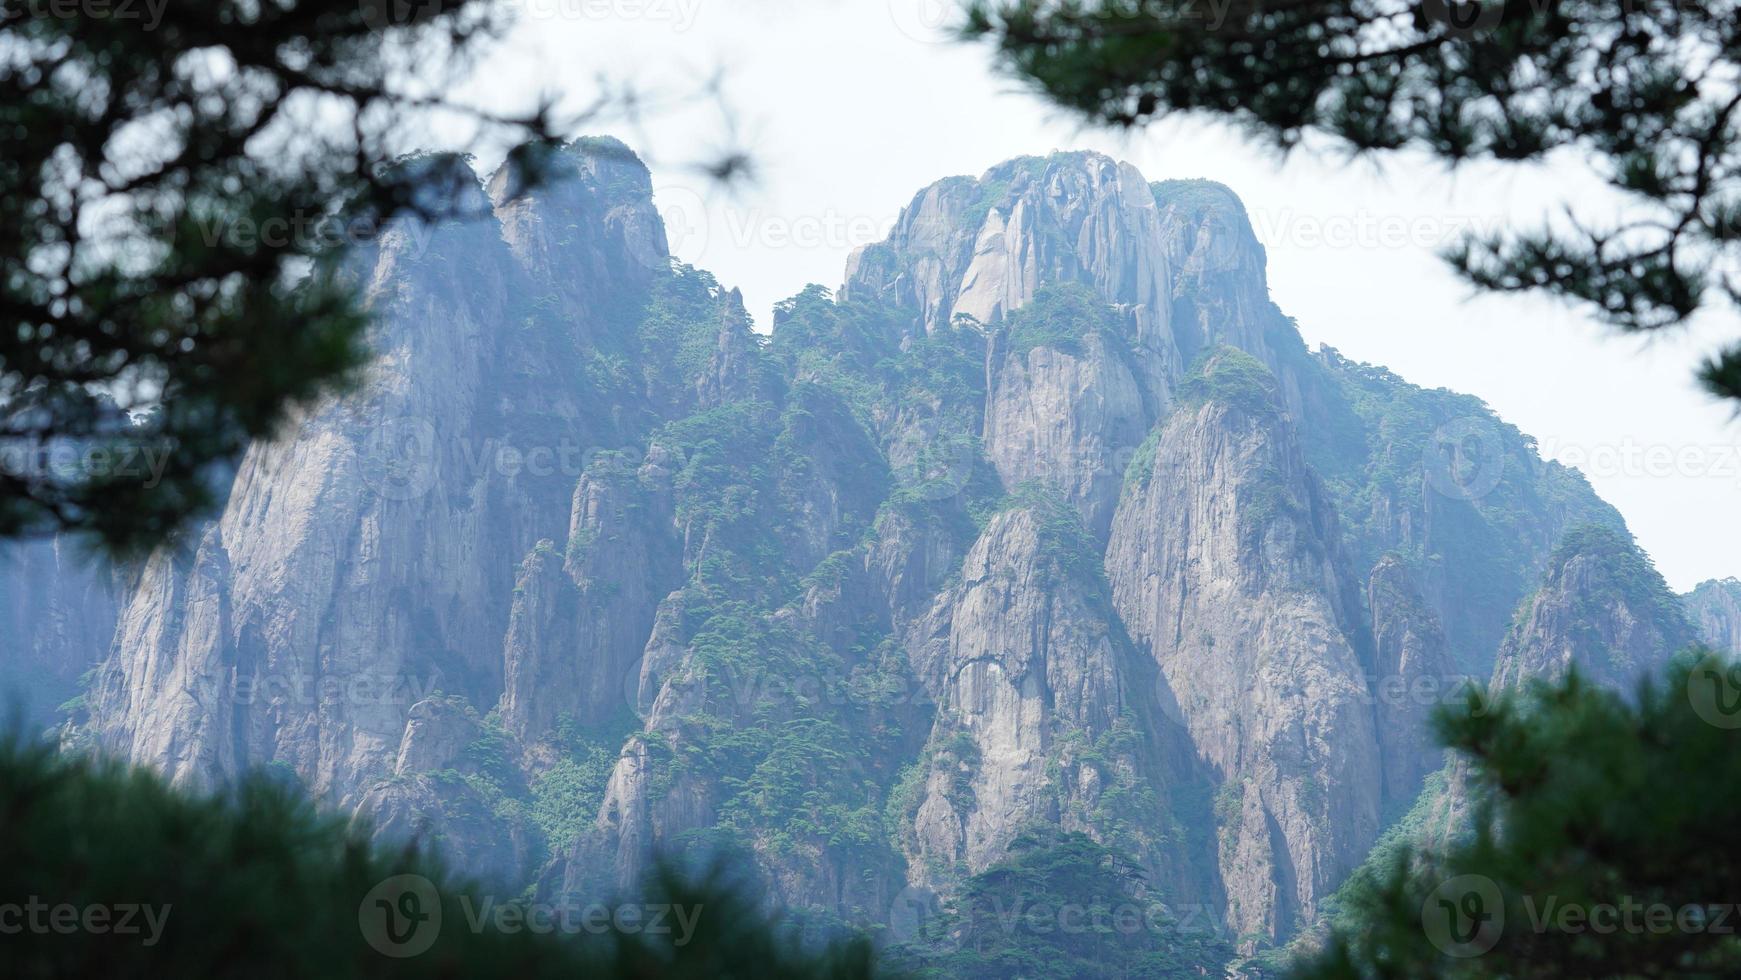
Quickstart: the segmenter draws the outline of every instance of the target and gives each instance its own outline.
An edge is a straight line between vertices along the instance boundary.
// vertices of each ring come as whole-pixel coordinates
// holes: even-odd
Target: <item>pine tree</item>
[[[1507,0],[1287,0],[971,0],[964,34],[992,40],[1007,68],[1057,102],[1097,120],[1132,128],[1174,111],[1223,117],[1285,149],[1315,131],[1359,152],[1416,148],[1452,164],[1481,158],[1527,162],[1569,148],[1629,202],[1622,217],[1603,224],[1573,214],[1565,226],[1465,238],[1446,252],[1455,270],[1478,287],[1505,292],[1539,290],[1585,305],[1622,330],[1647,332],[1683,323],[1713,295],[1741,302],[1741,284],[1726,274],[1741,245],[1741,98],[1734,81],[1741,66],[1741,21],[1733,0],[1706,3]],[[1700,374],[1712,392],[1741,399],[1741,343],[1709,357]]]

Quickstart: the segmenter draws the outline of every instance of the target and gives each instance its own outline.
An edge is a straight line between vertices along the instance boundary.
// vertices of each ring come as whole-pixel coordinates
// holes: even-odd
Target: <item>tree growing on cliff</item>
[[[1728,837],[1741,820],[1741,665],[1712,655],[1687,654],[1635,698],[1584,682],[1574,673],[1556,683],[1537,682],[1525,693],[1506,696],[1485,709],[1443,713],[1438,724],[1446,743],[1468,760],[1476,803],[1465,834],[1436,851],[1400,849],[1389,872],[1349,893],[1326,948],[1294,974],[1299,978],[1454,977],[1735,976],[1741,967],[1737,902],[1741,902],[1741,856]]]
[[[408,55],[432,78],[455,78],[480,42],[498,31],[501,16],[479,0],[420,7],[383,0],[98,5],[8,0],[0,10],[0,130],[7,134],[0,198],[0,537],[79,529],[117,546],[146,544],[206,505],[222,490],[224,468],[252,438],[268,433],[294,408],[341,384],[362,361],[364,318],[351,287],[328,275],[301,280],[311,265],[332,262],[341,245],[364,242],[398,214],[449,215],[462,168],[433,165],[387,168],[391,145],[412,113],[444,105],[393,74]],[[489,121],[544,134],[543,115]]]
[[[1466,238],[1446,252],[1454,269],[1479,288],[1505,292],[1539,290],[1589,306],[1603,319],[1627,331],[1648,332],[1683,323],[1713,296],[1741,304],[1741,281],[1731,275],[1741,251],[1741,97],[1734,83],[1741,66],[1741,19],[1733,2],[1616,4],[1585,0],[1544,3],[1527,0],[1298,0],[1278,4],[1237,0],[970,0],[964,30],[969,37],[991,39],[1006,67],[1061,105],[1101,121],[1132,128],[1174,111],[1222,116],[1285,149],[1316,131],[1356,151],[1422,150],[1450,164],[1481,158],[1526,162],[1572,148],[1628,203],[1622,215],[1602,223],[1572,214],[1561,226]],[[1710,391],[1741,400],[1741,343],[1708,357],[1700,374]]]
[[[473,123],[477,138],[508,138],[524,147],[513,155],[525,190],[545,174],[538,164],[554,132],[641,104],[630,93],[611,90],[558,125],[547,106],[517,117],[489,112],[446,97],[505,25],[504,6],[483,0],[215,0],[197,3],[4,0],[0,4],[0,295],[0,538],[77,530],[114,547],[148,545],[213,503],[227,485],[228,469],[250,440],[272,433],[293,411],[346,384],[365,358],[359,284],[333,273],[350,247],[367,247],[394,218],[459,219],[476,206],[475,176],[458,156],[397,157],[433,119]],[[727,153],[703,168],[710,177],[731,177],[743,171],[742,154]]]
[[[322,814],[288,781],[261,776],[215,796],[183,794],[147,770],[56,753],[50,748],[0,740],[0,958],[8,977],[476,977],[855,978],[879,975],[868,943],[860,939],[806,945],[762,912],[737,875],[721,865],[691,873],[667,868],[641,890],[598,902],[536,904],[518,893],[496,896],[447,875],[439,862],[415,850],[383,853],[369,848],[366,833],[336,816]]]

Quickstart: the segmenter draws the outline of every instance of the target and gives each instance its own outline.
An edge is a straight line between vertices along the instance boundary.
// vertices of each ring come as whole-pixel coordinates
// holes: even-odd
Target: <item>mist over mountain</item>
[[[1236,196],[1214,181],[1159,181],[1096,153],[1021,158],[921,189],[885,240],[855,253],[837,290],[812,285],[778,306],[770,334],[755,331],[737,292],[670,258],[646,168],[617,140],[585,139],[562,151],[564,178],[522,195],[509,169],[482,181],[476,222],[395,226],[351,262],[376,317],[368,378],[243,459],[221,515],[127,568],[93,570],[67,560],[64,541],[12,547],[0,569],[0,630],[22,649],[0,676],[34,720],[62,724],[64,744],[110,752],[204,788],[271,766],[389,840],[427,839],[475,874],[552,899],[634,887],[659,851],[742,855],[777,905],[944,957],[973,947],[975,902],[1023,874],[1068,894],[1119,895],[1180,922],[1182,962],[1210,965],[1294,938],[1404,813],[1450,805],[1428,719],[1435,705],[1577,665],[1621,687],[1695,639],[1741,650],[1741,583],[1709,582],[1684,599],[1669,592],[1610,505],[1473,397],[1419,387],[1327,348],[1309,350],[1267,291],[1264,253]],[[963,931],[939,937],[907,914],[915,902],[954,907]]]

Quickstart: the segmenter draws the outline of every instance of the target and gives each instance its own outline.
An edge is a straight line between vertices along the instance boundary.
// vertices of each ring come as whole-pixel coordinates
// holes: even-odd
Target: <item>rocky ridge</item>
[[[1530,441],[1468,397],[1420,389],[1326,349],[1310,352],[1267,294],[1264,253],[1233,193],[1208,181],[1148,183],[1131,166],[1089,153],[1022,159],[920,191],[886,240],[854,255],[838,294],[813,286],[779,306],[770,337],[755,334],[736,293],[668,257],[645,169],[615,141],[587,140],[562,151],[566,179],[523,195],[506,169],[480,187],[474,223],[393,229],[354,264],[377,318],[378,361],[366,385],[247,454],[223,514],[147,559],[119,604],[114,638],[79,656],[100,663],[73,728],[105,749],[200,785],[273,764],[390,838],[434,838],[469,868],[555,896],[631,887],[656,849],[725,849],[750,856],[777,902],[850,924],[880,923],[911,888],[949,896],[974,887],[1038,827],[1078,834],[1130,858],[1153,893],[1176,905],[1209,906],[1249,951],[1301,929],[1437,766],[1422,727],[1434,701],[1470,677],[1523,676],[1587,658],[1582,629],[1604,636],[1619,678],[1692,634],[1602,598],[1601,566],[1562,560],[1568,529],[1590,527],[1629,544],[1622,521],[1574,472],[1539,460]],[[1730,636],[1722,602],[1696,599],[1706,636]]]

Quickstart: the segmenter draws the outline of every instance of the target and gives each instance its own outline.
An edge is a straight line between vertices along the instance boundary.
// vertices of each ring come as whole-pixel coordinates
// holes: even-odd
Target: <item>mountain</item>
[[[471,871],[557,899],[634,886],[657,850],[734,852],[754,866],[773,901],[826,923],[888,925],[891,942],[920,946],[901,910],[931,902],[985,947],[984,899],[1034,880],[1064,891],[1112,887],[1137,907],[1207,923],[1187,946],[1204,969],[1295,935],[1417,796],[1440,761],[1423,727],[1432,707],[1496,671],[1549,671],[1582,652],[1551,637],[1607,630],[1628,671],[1691,635],[1635,623],[1662,612],[1662,590],[1620,611],[1603,565],[1564,557],[1593,539],[1632,546],[1618,513],[1473,397],[1420,388],[1326,348],[1311,352],[1268,294],[1265,255],[1236,196],[1212,181],[1148,182],[1132,167],[1086,152],[1023,158],[922,189],[884,240],[853,255],[839,291],[812,286],[777,306],[770,335],[755,332],[738,293],[670,258],[644,166],[618,141],[588,138],[560,152],[561,179],[526,192],[510,167],[482,181],[470,223],[394,226],[349,266],[374,312],[377,360],[364,384],[246,454],[222,514],[151,554],[116,600],[114,638],[54,639],[66,663],[98,663],[65,735],[204,786],[268,765],[392,840],[433,839]]]
[[[1688,614],[1697,629],[1700,641],[1714,649],[1734,654],[1741,654],[1741,581],[1731,577],[1721,580],[1708,580],[1697,585],[1693,591],[1682,597]]]
[[[1576,527],[1563,536],[1544,573],[1541,586],[1522,611],[1503,644],[1493,684],[1500,689],[1520,686],[1530,678],[1556,679],[1574,665],[1588,680],[1629,691],[1644,677],[1658,672],[1667,660],[1663,655],[1691,647],[1700,640],[1682,605],[1645,556],[1628,537],[1612,528],[1595,525]]]
[[[1584,524],[1565,530],[1541,574],[1536,590],[1521,604],[1500,648],[1492,677],[1450,692],[1449,707],[1460,711],[1468,695],[1475,695],[1475,710],[1484,710],[1495,698],[1519,695],[1533,681],[1555,681],[1575,667],[1584,680],[1632,694],[1645,677],[1660,674],[1673,654],[1703,641],[1689,614],[1690,598],[1674,596],[1647,557],[1624,531],[1605,524]],[[1407,810],[1390,826],[1364,861],[1319,907],[1319,920],[1295,938],[1295,949],[1311,949],[1327,925],[1356,926],[1343,912],[1357,892],[1374,887],[1393,871],[1403,846],[1411,847],[1417,866],[1443,852],[1448,844],[1468,832],[1485,788],[1476,782],[1468,759],[1421,745],[1421,760],[1433,763]],[[1436,638],[1417,637],[1417,647],[1429,656]],[[1709,596],[1721,583],[1704,583],[1694,593]],[[1412,607],[1406,598],[1398,605],[1405,611]]]

